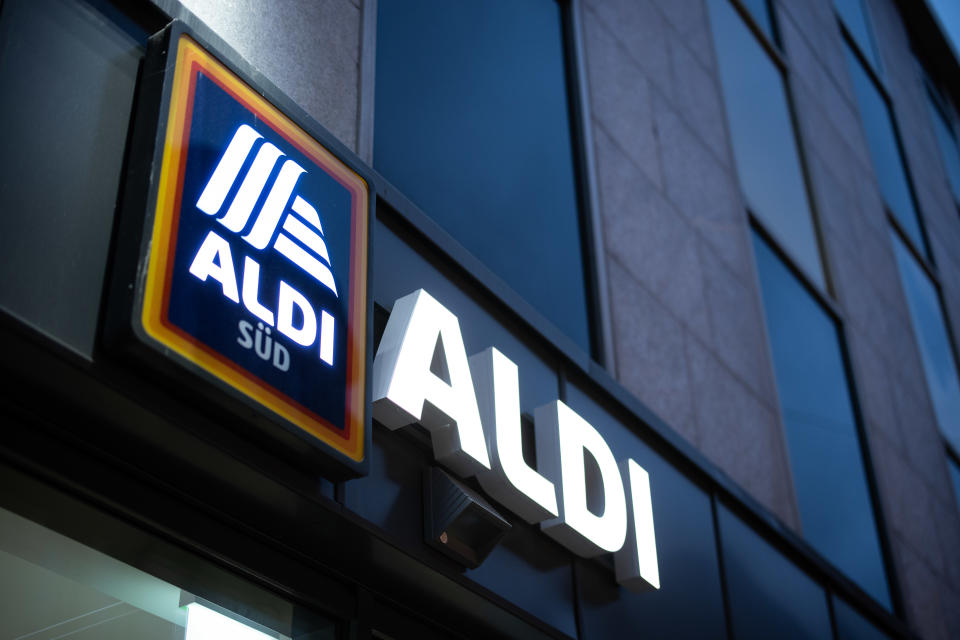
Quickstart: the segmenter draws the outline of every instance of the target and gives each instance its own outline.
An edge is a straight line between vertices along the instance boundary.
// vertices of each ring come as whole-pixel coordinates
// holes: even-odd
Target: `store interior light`
[[[187,605],[187,618],[185,640],[276,640],[276,638],[196,602]]]

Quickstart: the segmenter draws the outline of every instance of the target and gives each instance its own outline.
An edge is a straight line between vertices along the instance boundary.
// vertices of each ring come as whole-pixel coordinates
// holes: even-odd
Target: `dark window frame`
[[[831,7],[837,22],[838,27],[843,37],[851,46],[875,83],[882,87],[881,93],[885,95],[885,85],[882,79],[884,71],[882,58],[876,35],[876,31],[870,9],[864,0],[856,0],[860,5],[871,47],[876,58],[876,68],[862,50],[852,32],[844,21],[833,0],[831,0]]]
[[[817,290],[817,300],[827,301],[834,290],[829,265],[823,250],[824,243],[821,228],[822,224],[812,177],[808,165],[808,156],[792,89],[792,80],[795,74],[781,42],[782,30],[775,4],[769,0],[764,0],[769,12],[772,34],[767,34],[748,7],[740,0],[727,0],[731,5],[780,73],[783,81],[783,89],[793,136],[795,141],[802,182],[808,201],[810,218],[819,261],[823,275],[823,291],[815,278],[794,258],[790,249],[773,238],[774,234],[768,229],[760,216],[754,211],[746,198],[739,180],[737,186],[746,209],[748,227],[752,225],[760,227],[782,255],[787,257],[789,263],[807,287]],[[728,137],[732,139],[727,118],[724,119]]]
[[[844,42],[877,91],[886,109],[899,158],[899,163],[902,169],[916,216],[922,247],[916,248],[914,241],[910,239],[902,223],[898,220],[885,199],[881,198],[887,217],[907,239],[907,243],[915,253],[919,253],[926,269],[931,272],[935,263],[931,250],[929,236],[905,148],[902,141],[902,137],[892,97],[884,80],[872,67],[837,13],[836,18]],[[862,117],[857,103],[857,114],[862,125]],[[868,139],[865,130],[863,139]]]
[[[920,70],[929,105],[934,112],[933,117],[940,117],[947,130],[950,140],[960,156],[960,124],[957,120],[956,110],[951,108],[952,104],[932,79],[915,53],[915,59]],[[957,210],[960,215],[960,194],[956,193],[953,184],[954,179],[950,174],[949,166],[941,151],[939,155],[947,178],[948,187]],[[939,147],[939,136],[934,130],[934,134],[938,139]]]
[[[876,523],[877,534],[893,611],[902,615],[904,610],[892,544],[891,528],[884,509],[882,498],[876,478],[875,467],[870,447],[870,441],[849,345],[849,331],[844,312],[839,305],[821,292],[811,283],[804,280],[803,272],[790,259],[767,231],[754,220],[751,228],[771,250],[792,276],[796,278],[804,291],[811,296],[833,323],[837,331],[839,353],[849,388],[849,396],[869,498]],[[768,346],[772,343],[763,311],[765,333]]]
[[[933,286],[948,342],[948,346],[960,376],[960,342],[953,328],[944,300],[943,289],[935,266],[928,263],[907,238],[907,234],[897,222],[894,216],[888,210],[887,217],[893,231]],[[948,463],[951,457],[960,461],[960,451],[956,450],[939,429],[939,421],[934,410],[934,415],[938,428],[938,434],[943,444]],[[920,356],[919,337],[910,317],[914,340]],[[904,300],[908,296],[903,288],[903,278],[898,265],[897,270],[899,277],[897,284],[903,290]],[[925,388],[929,389],[929,383],[926,379],[926,371],[924,377]]]
[[[581,0],[552,0],[560,9],[560,35],[562,40],[564,79],[566,86],[566,106],[568,110],[577,217],[576,226],[579,232],[579,250],[582,258],[589,352],[584,352],[587,358],[609,370],[613,369],[612,319],[608,316],[609,299],[603,238],[593,146],[589,97],[586,84],[587,75],[581,21],[582,9]],[[372,166],[372,150],[376,134],[374,106],[367,105],[368,113],[361,114],[361,119],[360,134],[371,153],[368,163]],[[364,51],[362,57],[371,58],[376,45],[377,8],[374,0],[371,17],[364,17]],[[538,316],[538,324],[555,325],[553,321],[524,300],[524,313]],[[372,96],[373,72],[370,77],[360,79]],[[568,347],[584,351],[573,339],[567,338]],[[502,280],[512,292],[513,287],[501,277],[490,272],[494,279]],[[407,205],[417,208],[404,194]],[[462,244],[451,235],[453,243]],[[360,63],[375,66],[375,62]],[[362,105],[369,98],[361,98]],[[463,246],[460,250],[469,253]],[[429,218],[429,212],[422,212]]]
[[[890,524],[883,507],[870,448],[870,441],[865,427],[859,388],[849,352],[849,332],[844,312],[831,296],[835,295],[830,263],[822,250],[823,244],[818,203],[808,167],[806,144],[801,132],[799,119],[792,93],[791,82],[795,73],[782,46],[779,14],[774,3],[767,1],[774,40],[770,38],[742,0],[728,0],[782,74],[785,94],[796,141],[802,174],[810,205],[810,214],[825,282],[825,289],[821,288],[783,245],[774,236],[744,199],[747,208],[748,230],[757,233],[798,280],[802,286],[825,311],[837,327],[844,370],[850,389],[850,396],[870,499],[874,512],[878,537],[894,613],[902,618],[906,613],[897,567],[894,561]],[[766,344],[770,345],[770,336],[764,313],[763,331]],[[845,27],[837,14],[837,20],[844,32],[844,38],[848,37]],[[830,606],[831,623],[835,625],[832,605]],[[899,134],[895,129],[898,146],[900,142]],[[908,180],[914,198],[912,181]]]
[[[883,64],[869,7],[860,1],[879,69],[875,69],[863,52],[835,8],[834,12],[845,46],[850,48],[857,62],[862,68],[885,104],[911,198],[914,204],[923,247],[917,247],[898,218],[882,198],[884,210],[888,224],[933,286],[953,359],[955,363],[960,363],[960,350],[944,301],[943,292],[924,217],[919,201],[895,111],[892,97],[881,73]],[[959,150],[960,142],[956,121],[949,115],[949,111],[943,103],[944,97],[927,73],[915,51],[915,60],[919,68],[927,99],[942,118]],[[938,429],[948,463],[960,461],[960,455]],[[898,265],[898,286],[903,287],[902,276]],[[916,329],[911,326],[915,344],[919,339]],[[953,198],[955,204],[960,212],[960,203]],[[958,496],[958,508],[960,508],[960,496]],[[925,386],[930,386],[925,377]]]

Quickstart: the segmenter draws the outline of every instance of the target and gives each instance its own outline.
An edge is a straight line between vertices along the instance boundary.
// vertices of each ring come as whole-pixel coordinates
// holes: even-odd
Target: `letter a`
[[[239,293],[235,270],[229,243],[212,231],[207,235],[197,253],[189,269],[190,273],[204,282],[209,276],[218,281],[221,285],[224,296],[239,304]]]
[[[463,477],[470,476],[490,466],[469,366],[457,318],[426,292],[421,289],[396,301],[379,346],[374,364],[373,397],[373,416],[390,429],[396,429],[417,421],[431,432],[435,458]],[[433,369],[439,369],[449,381],[442,379]]]

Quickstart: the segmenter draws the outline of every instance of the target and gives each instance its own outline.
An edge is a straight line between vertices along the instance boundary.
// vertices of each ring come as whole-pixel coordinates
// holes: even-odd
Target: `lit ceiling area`
[[[186,613],[180,606],[180,589],[9,512],[0,510],[0,575],[5,576],[0,586],[0,640],[84,640],[103,639],[183,640]]]

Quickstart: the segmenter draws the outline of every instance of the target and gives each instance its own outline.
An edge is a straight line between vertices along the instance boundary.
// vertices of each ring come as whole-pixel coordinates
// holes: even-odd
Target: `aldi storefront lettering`
[[[168,42],[147,59],[145,102],[150,105],[150,78],[157,84],[155,109],[139,115],[135,131],[140,145],[152,143],[138,193],[135,157],[121,236],[139,237],[139,250],[127,266],[119,253],[116,298],[131,292],[120,321],[127,331],[125,347],[175,380],[184,369],[202,382],[195,393],[237,415],[236,428],[261,428],[259,417],[322,453],[319,463],[328,475],[355,476],[367,472],[372,417],[391,430],[416,422],[430,431],[435,460],[464,478],[475,477],[484,491],[505,507],[582,558],[614,553],[617,582],[635,591],[660,588],[649,474],[632,459],[618,460],[599,431],[558,399],[535,410],[536,467],[525,462],[521,442],[518,367],[494,346],[467,358],[457,317],[422,288],[395,301],[371,367],[372,344],[370,291],[367,285],[372,191],[363,167],[335,155],[305,117],[293,118],[298,109],[253,87],[246,76],[217,59],[184,25],[178,24],[164,32]],[[598,489],[603,497],[601,513],[588,507],[587,494]],[[590,458],[600,472],[591,488],[584,468]],[[280,430],[266,428],[267,439],[283,440]],[[252,408],[255,419],[237,409]]]

